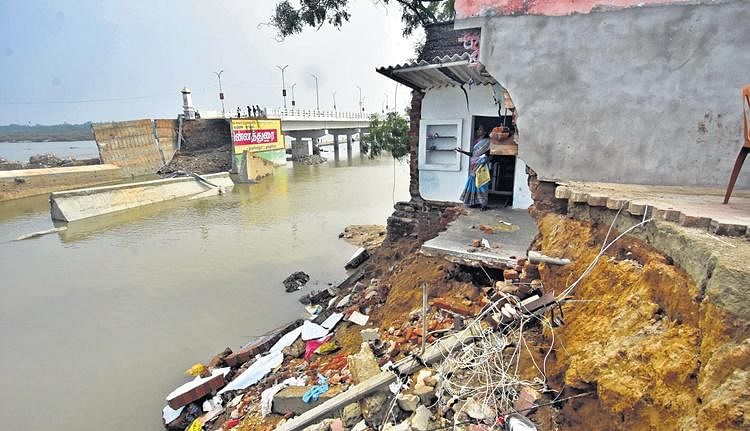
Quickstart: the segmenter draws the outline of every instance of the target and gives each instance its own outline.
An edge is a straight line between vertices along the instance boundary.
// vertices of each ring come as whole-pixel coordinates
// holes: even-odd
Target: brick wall
[[[409,113],[410,117],[410,122],[409,141],[410,147],[409,151],[410,157],[410,183],[409,188],[410,194],[413,200],[421,200],[419,185],[418,155],[419,141],[419,136],[421,116],[421,108],[424,95],[421,91],[414,90],[412,93],[411,108]]]

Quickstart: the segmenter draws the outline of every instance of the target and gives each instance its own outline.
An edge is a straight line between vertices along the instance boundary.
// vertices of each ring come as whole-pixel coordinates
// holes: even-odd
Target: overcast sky
[[[146,118],[175,118],[182,108],[180,89],[186,85],[192,89],[196,109],[220,110],[215,70],[223,69],[222,81],[228,111],[244,105],[281,106],[281,74],[275,66],[289,64],[286,75],[288,93],[294,82],[297,107],[315,108],[315,87],[311,72],[319,75],[320,109],[332,109],[335,90],[338,110],[357,110],[358,89],[361,85],[367,111],[381,110],[387,94],[389,105],[393,103],[396,84],[375,72],[375,67],[402,63],[413,56],[414,40],[401,37],[400,14],[396,7],[386,10],[372,0],[353,0],[352,19],[340,31],[327,26],[318,31],[311,28],[280,43],[274,40],[275,30],[258,24],[268,21],[276,0],[182,0],[178,1],[118,0],[79,0],[67,2],[56,0],[0,0],[0,124],[39,124],[94,122]],[[402,110],[408,101],[408,88],[399,86],[397,109]]]

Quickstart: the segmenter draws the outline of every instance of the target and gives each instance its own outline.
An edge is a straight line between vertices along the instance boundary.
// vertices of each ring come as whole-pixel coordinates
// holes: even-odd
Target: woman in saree
[[[455,150],[470,157],[468,177],[465,187],[460,197],[461,201],[468,207],[479,207],[483,210],[487,210],[489,189],[490,184],[489,177],[489,160],[490,140],[487,132],[481,124],[477,129],[474,142],[471,147],[471,151],[465,151],[459,148]]]

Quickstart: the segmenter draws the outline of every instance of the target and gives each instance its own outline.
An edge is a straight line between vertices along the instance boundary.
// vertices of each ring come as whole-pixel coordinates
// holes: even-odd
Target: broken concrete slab
[[[109,164],[68,167],[12,170],[0,171],[0,201],[4,201],[37,195],[41,195],[56,191],[97,185],[121,181],[124,175],[122,170],[117,166]]]
[[[250,152],[246,151],[243,155],[239,168],[239,183],[251,183],[260,181],[262,178],[273,174],[274,164]]]
[[[314,386],[291,386],[283,389],[274,395],[273,399],[272,408],[272,413],[283,414],[292,413],[299,415],[315,407],[336,396],[341,392],[339,387],[332,387],[327,391],[319,395],[318,399],[307,403],[303,402],[303,395]]]
[[[226,356],[223,360],[230,366],[237,366],[264,352],[272,347],[285,336],[295,329],[301,326],[303,321],[300,319],[278,328],[276,328],[260,336],[253,338],[240,349]]]
[[[221,388],[226,384],[225,379],[226,375],[230,372],[230,367],[214,369],[209,377],[198,377],[180,386],[167,395],[166,399],[168,406],[173,409],[177,409],[202,398]]]
[[[352,269],[356,268],[369,258],[369,253],[365,248],[361,247],[355,251],[355,252],[345,265],[345,269]]]
[[[70,222],[126,210],[169,200],[197,195],[209,191],[214,192],[218,189],[221,193],[231,190],[234,184],[227,172],[201,176],[217,187],[213,187],[202,180],[194,177],[183,177],[80,189],[61,192],[54,192],[50,195],[51,215],[53,220]]]
[[[526,210],[498,209],[483,211],[468,209],[466,214],[460,216],[448,225],[447,229],[422,245],[420,252],[425,255],[445,258],[452,262],[469,266],[481,266],[496,268],[503,268],[507,266],[514,266],[518,257],[525,256],[528,247],[537,232],[536,225]],[[501,221],[517,227],[506,231],[496,230],[491,234],[480,231],[479,227],[483,225],[496,225]],[[484,237],[490,242],[490,247],[471,247],[472,241],[480,236]]]

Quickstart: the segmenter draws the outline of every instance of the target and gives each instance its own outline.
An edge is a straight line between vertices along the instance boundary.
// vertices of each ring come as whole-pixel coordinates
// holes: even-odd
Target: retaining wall
[[[177,124],[176,120],[154,120],[145,119],[121,122],[97,123],[92,126],[102,162],[112,164],[122,168],[124,175],[132,177],[153,174],[168,162],[176,150]]]
[[[52,193],[50,197],[52,219],[68,222],[121,211],[178,198],[202,194],[216,194],[229,190],[234,184],[227,172],[219,173],[202,176],[217,188],[209,185],[193,177],[182,177],[83,189],[74,190],[58,193]]]
[[[4,171],[0,172],[0,201],[15,199],[58,191],[114,182],[122,179],[122,170],[118,167],[110,164],[54,168],[46,168]]]

